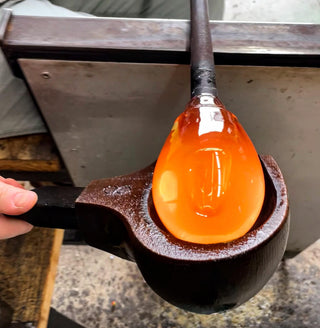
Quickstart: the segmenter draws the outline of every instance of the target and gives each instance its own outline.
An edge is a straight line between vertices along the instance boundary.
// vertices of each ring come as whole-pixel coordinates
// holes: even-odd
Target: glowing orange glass
[[[159,156],[154,172],[152,194],[156,210],[165,227],[176,237],[189,242],[205,244],[227,242],[243,236],[253,225],[259,215],[264,200],[265,186],[263,172],[259,158],[253,145],[247,134],[234,115],[226,110],[217,97],[201,95],[192,99],[185,110],[176,120]]]

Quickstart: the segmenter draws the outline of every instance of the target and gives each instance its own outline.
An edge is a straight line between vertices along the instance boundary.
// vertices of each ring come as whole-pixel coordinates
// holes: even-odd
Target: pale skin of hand
[[[24,221],[16,219],[6,217],[2,214],[13,215],[19,215],[25,213],[33,207],[37,201],[37,196],[34,192],[30,191],[24,189],[23,186],[13,179],[6,179],[0,176],[0,240],[14,237],[28,232],[32,229],[32,225]]]

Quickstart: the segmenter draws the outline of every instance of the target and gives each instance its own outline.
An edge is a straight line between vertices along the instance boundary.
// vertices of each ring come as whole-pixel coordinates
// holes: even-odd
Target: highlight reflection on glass
[[[245,234],[253,225],[260,213],[264,198],[265,187],[263,172],[259,158],[251,141],[235,116],[226,110],[217,97],[201,95],[192,99],[183,113],[177,118],[160,154],[154,172],[152,193],[155,206],[160,219],[169,231],[178,238],[190,242],[207,244],[231,241]]]

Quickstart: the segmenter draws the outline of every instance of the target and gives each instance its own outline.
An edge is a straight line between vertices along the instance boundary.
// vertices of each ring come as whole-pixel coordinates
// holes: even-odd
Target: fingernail
[[[29,224],[31,223],[25,222],[24,230],[23,233],[26,233],[32,230],[33,226],[34,225]]]
[[[14,198],[14,205],[19,208],[21,208],[25,207],[25,206],[30,204],[30,200],[34,198],[34,196],[29,192],[23,192],[21,193],[17,193]]]

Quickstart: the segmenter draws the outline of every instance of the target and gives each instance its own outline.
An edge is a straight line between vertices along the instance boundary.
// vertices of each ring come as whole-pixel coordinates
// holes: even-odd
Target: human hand
[[[19,215],[25,213],[33,207],[37,201],[37,197],[36,193],[24,189],[23,186],[13,179],[6,179],[0,176],[0,240],[10,238],[22,234],[29,232],[33,226],[25,221],[20,220],[6,217],[2,214],[13,215]]]

